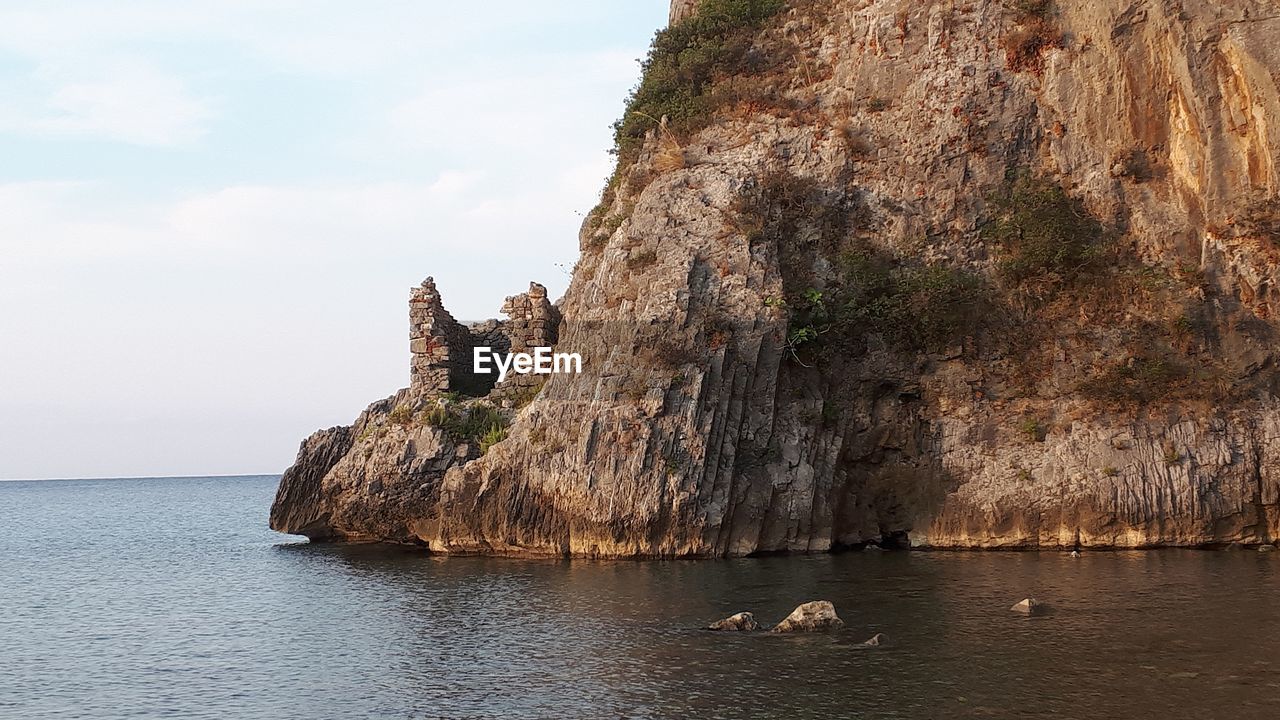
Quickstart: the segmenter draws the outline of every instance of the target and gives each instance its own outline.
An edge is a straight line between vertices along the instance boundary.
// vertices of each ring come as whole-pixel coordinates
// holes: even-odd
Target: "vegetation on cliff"
[[[741,197],[737,208],[740,226],[749,243],[769,242],[778,248],[786,296],[773,304],[789,308],[791,320],[787,341],[791,351],[827,346],[843,352],[862,343],[865,335],[876,335],[896,349],[908,352],[925,350],[954,342],[976,327],[980,309],[988,302],[988,292],[979,276],[954,267],[895,257],[877,246],[865,234],[870,222],[866,208],[845,188],[824,188],[814,181],[785,172],[768,173]],[[834,269],[827,277],[819,277],[812,271],[817,256]]]
[[[457,442],[469,442],[478,444],[482,453],[487,451],[491,446],[505,439],[509,422],[506,416],[493,406],[483,403],[459,404],[446,398],[422,414],[426,423],[442,430]]]
[[[1017,282],[1038,274],[1051,273],[1070,278],[1096,265],[1103,255],[1103,228],[1079,200],[1068,197],[1060,186],[1046,180],[1024,176],[1013,181],[1000,192],[992,195],[993,216],[983,231],[983,238],[999,247],[1005,253],[1000,264],[1001,273],[1008,279]]]
[[[657,32],[648,55],[642,64],[642,79],[628,98],[623,116],[615,124],[615,150],[624,164],[633,159],[648,132],[656,129],[662,118],[668,118],[670,130],[680,134],[691,133],[706,125],[720,99],[710,91],[716,79],[749,71],[753,59],[749,53],[757,28],[786,5],[782,0],[702,0],[697,12],[690,18]]]

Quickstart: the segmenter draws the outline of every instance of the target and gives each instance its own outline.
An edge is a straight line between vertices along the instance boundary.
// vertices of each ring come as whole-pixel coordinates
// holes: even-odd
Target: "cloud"
[[[491,317],[507,296],[538,280],[558,295],[569,281],[557,264],[574,261],[581,214],[594,203],[611,165],[609,122],[616,118],[651,30],[666,17],[666,0],[635,2],[488,0],[480,5],[396,0],[227,0],[174,3],[170,0],[44,0],[38,3],[0,3],[0,144],[7,161],[0,169],[0,439],[0,477],[278,469],[286,465],[299,437],[316,427],[349,421],[367,403],[407,381],[406,290],[434,274],[451,311],[462,320]],[[86,440],[67,452],[65,437]]]
[[[608,126],[599,120],[621,109],[620,89],[628,87],[636,75],[636,63],[631,53],[617,51],[508,58],[505,63],[490,62],[487,67],[469,67],[464,70],[443,71],[424,81],[419,92],[395,105],[389,112],[386,129],[398,147],[448,152],[467,147],[482,152],[519,152],[523,154],[557,154],[569,146],[581,154],[584,136],[600,138],[599,149],[607,148]]]
[[[43,65],[33,74],[40,82],[30,82],[26,102],[12,105],[0,115],[0,131],[42,136],[83,136],[145,146],[171,147],[191,144],[206,135],[212,112],[212,100],[195,96],[182,79],[137,59],[118,59],[72,66]]]
[[[523,236],[545,238],[556,233],[566,253],[573,246],[570,234],[564,232],[565,218],[591,184],[584,179],[602,166],[556,173],[518,192],[496,196],[478,174],[449,170],[428,181],[329,184],[238,185],[168,198],[122,196],[94,182],[28,182],[0,184],[0,277],[26,269],[111,260],[146,263],[172,257],[248,262],[306,256],[320,258],[376,257],[406,252],[486,253],[509,245],[512,257],[531,252],[529,244],[512,243],[512,220],[518,217]]]

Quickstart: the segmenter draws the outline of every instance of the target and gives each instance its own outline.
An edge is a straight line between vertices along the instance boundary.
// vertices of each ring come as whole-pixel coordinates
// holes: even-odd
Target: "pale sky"
[[[408,384],[407,292],[432,274],[454,316],[469,320],[496,316],[502,300],[537,279],[559,297],[577,254],[577,229],[611,169],[611,130],[653,32],[665,23],[669,0],[489,0],[467,3],[398,0],[0,1],[0,308],[0,479],[278,473],[291,463],[301,439],[318,428],[350,423],[366,405]]]

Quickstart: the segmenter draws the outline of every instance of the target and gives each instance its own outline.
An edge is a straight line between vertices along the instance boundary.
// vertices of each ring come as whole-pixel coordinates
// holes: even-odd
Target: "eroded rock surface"
[[[760,629],[761,627],[751,612],[741,612],[715,622],[709,625],[707,629],[715,631],[755,631]]]
[[[812,601],[799,606],[773,628],[769,632],[778,633],[813,632],[841,629],[845,624],[838,616],[832,603],[828,601]]]
[[[1280,226],[1272,215],[1280,188],[1280,12],[1263,0],[1205,3],[1062,0],[1043,18],[1012,17],[1004,2],[796,1],[762,28],[753,51],[770,70],[726,84],[742,97],[681,143],[679,162],[657,160],[671,141],[654,133],[582,229],[582,256],[554,317],[556,347],[583,354],[583,371],[493,397],[513,421],[504,439],[484,451],[421,420],[453,367],[432,343],[459,331],[447,322],[418,328],[415,375],[432,381],[370,406],[352,426],[316,433],[283,478],[272,514],[272,528],[319,538],[379,539],[419,544],[434,552],[602,556],[730,556],[764,552],[822,552],[836,547],[904,540],[917,547],[1132,547],[1271,542],[1280,536],[1280,417],[1276,314]],[[996,306],[977,328],[944,347],[901,348],[877,327],[816,361],[794,350],[801,298],[837,296],[850,243],[900,264],[948,268],[980,278]],[[989,240],[993,195],[1021,170],[1058,184],[1103,226],[1112,254],[1104,269],[1077,280],[1049,273],[1011,283],[1002,273],[1003,251]],[[544,332],[551,314],[527,312],[528,329]],[[764,197],[774,202],[753,216],[743,206]],[[693,5],[678,1],[672,17],[686,17]]]
[[[1010,609],[1013,612],[1028,615],[1041,614],[1047,610],[1047,606],[1034,598],[1026,598],[1013,605]]]

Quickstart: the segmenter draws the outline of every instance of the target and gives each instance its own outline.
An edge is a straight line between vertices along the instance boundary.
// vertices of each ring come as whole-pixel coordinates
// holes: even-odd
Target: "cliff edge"
[[[671,26],[659,34],[617,132],[619,169],[580,232],[582,254],[565,297],[553,306],[537,288],[507,300],[508,321],[470,329],[451,320],[433,287],[413,291],[413,385],[367,409],[352,426],[313,434],[282,480],[270,518],[273,529],[320,539],[371,539],[418,544],[434,552],[632,557],[731,556],[767,552],[817,552],[869,543],[932,547],[1138,547],[1273,542],[1280,534],[1280,417],[1276,303],[1280,244],[1280,9],[1262,0],[1199,3],[1139,1],[674,0]],[[480,342],[507,348],[550,346],[582,354],[583,372],[478,384],[456,365]]]

